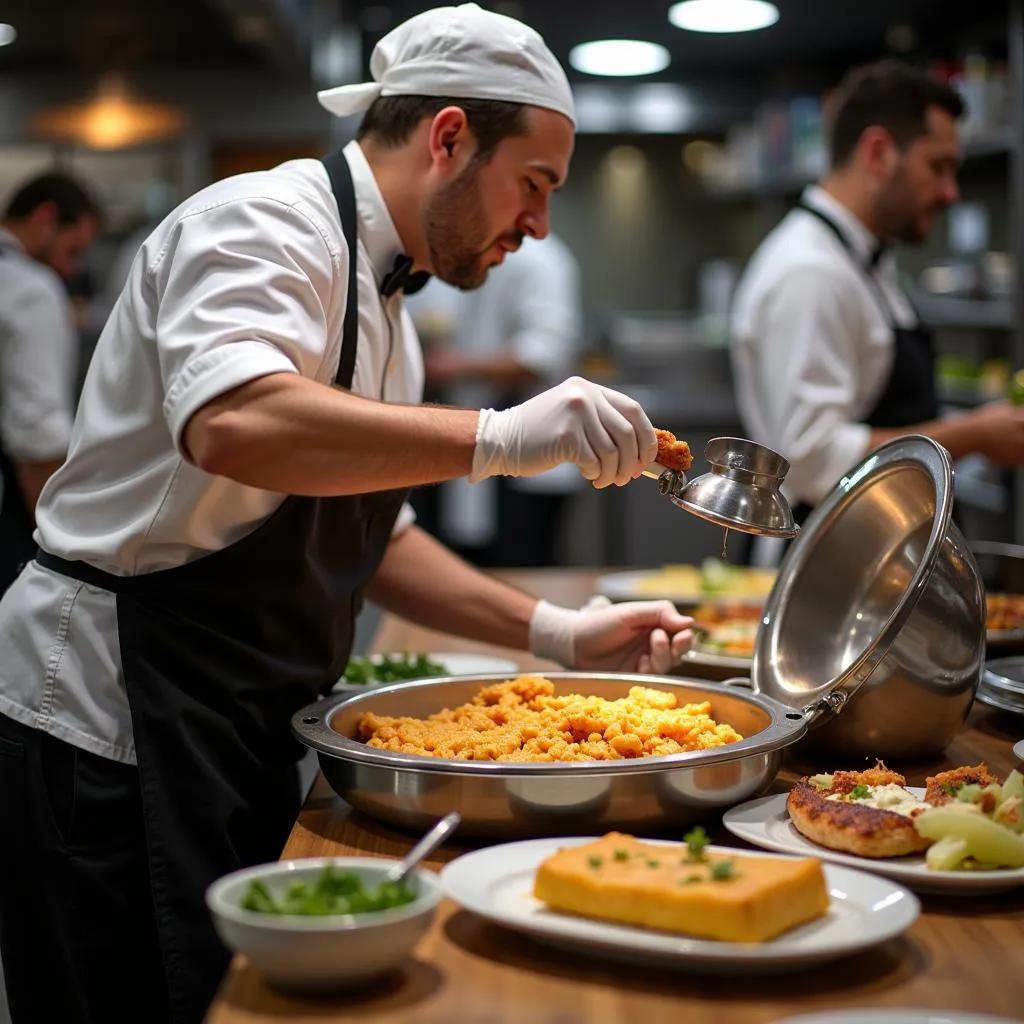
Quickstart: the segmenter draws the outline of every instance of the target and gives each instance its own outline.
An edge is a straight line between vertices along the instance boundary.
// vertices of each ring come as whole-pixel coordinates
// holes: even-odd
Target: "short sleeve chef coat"
[[[326,171],[319,160],[297,160],[268,171],[235,176],[205,188],[168,216],[144,243],[96,347],[83,390],[67,463],[44,488],[37,517],[37,538],[47,551],[124,576],[172,567],[220,549],[253,531],[276,510],[284,496],[206,473],[183,458],[180,438],[190,416],[218,395],[264,375],[288,371],[330,385],[339,357],[349,254]],[[129,763],[135,760],[131,721],[121,670],[114,596],[31,564],[0,602],[0,712],[102,756]],[[353,141],[346,148],[356,193],[360,240],[356,257],[359,306],[359,343],[352,390],[356,395],[413,404],[422,400],[423,363],[416,332],[398,294],[383,300],[378,289],[402,245],[362,149]],[[406,530],[415,517],[405,506],[394,531]]]
[[[736,393],[741,417],[752,439],[776,449],[792,463],[785,487],[789,495],[813,505],[819,502],[850,467],[866,455],[871,429],[862,421],[875,406],[889,379],[894,355],[892,324],[913,327],[917,316],[900,287],[892,255],[884,255],[871,272],[893,319],[888,320],[878,294],[834,233],[813,214],[796,208],[767,236],[753,256],[738,287],[731,316],[731,344]],[[823,212],[839,226],[865,267],[879,242],[853,214],[821,188],[812,187],[804,191],[803,201]]]

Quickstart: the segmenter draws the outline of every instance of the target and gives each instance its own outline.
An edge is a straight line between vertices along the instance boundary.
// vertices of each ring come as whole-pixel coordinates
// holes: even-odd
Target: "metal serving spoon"
[[[386,881],[397,884],[402,882],[411,871],[428,855],[456,830],[461,822],[461,816],[456,812],[452,812],[436,823],[411,850],[402,861],[392,867],[385,876]]]

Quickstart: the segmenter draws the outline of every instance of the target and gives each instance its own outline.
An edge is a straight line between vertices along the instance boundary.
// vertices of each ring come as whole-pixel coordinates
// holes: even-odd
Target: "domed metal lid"
[[[755,644],[751,675],[754,690],[795,708],[839,711],[866,680],[891,647],[928,583],[952,518],[953,471],[950,453],[928,437],[910,434],[880,447],[846,475],[808,518],[797,541],[789,549],[767,600]]]

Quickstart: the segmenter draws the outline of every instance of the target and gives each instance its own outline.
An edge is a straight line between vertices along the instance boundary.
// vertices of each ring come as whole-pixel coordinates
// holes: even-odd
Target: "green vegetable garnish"
[[[444,665],[432,660],[425,654],[411,654],[407,652],[402,654],[379,657],[352,657],[346,667],[342,680],[348,684],[363,685],[440,676],[446,674],[448,670]]]
[[[698,875],[690,875],[685,878],[680,880],[679,884],[684,885],[693,884],[702,881],[702,876]]]
[[[647,866],[650,868],[656,868],[660,865],[660,861],[653,859],[647,860]]]
[[[621,849],[614,850],[613,856],[616,861],[624,861],[629,859],[629,851]]]
[[[733,860],[724,860],[717,863],[712,866],[710,875],[712,880],[717,881],[722,881],[731,879],[735,877],[735,866]]]
[[[849,795],[851,799],[856,800],[868,798],[871,794],[870,789],[867,785],[862,784],[858,784],[851,790]]]
[[[697,826],[684,836],[684,840],[688,847],[688,859],[692,861],[700,861],[704,860],[704,849],[709,844],[710,840],[705,830],[702,826]]]
[[[829,774],[818,774],[809,777],[808,782],[816,787],[825,789],[833,787],[833,777]]]
[[[294,881],[289,884],[282,898],[275,899],[264,881],[258,879],[251,882],[239,905],[244,909],[262,913],[285,915],[320,916],[363,913],[392,909],[412,902],[417,896],[403,885],[384,882],[375,890],[367,888],[361,878],[353,872],[341,872],[328,863],[314,882]]]
[[[588,863],[591,868],[598,868],[602,866],[603,862],[603,858],[597,855],[593,855],[588,858]]]

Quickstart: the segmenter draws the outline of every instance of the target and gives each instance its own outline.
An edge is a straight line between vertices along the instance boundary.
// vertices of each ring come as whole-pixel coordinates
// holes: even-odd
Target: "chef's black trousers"
[[[13,1024],[139,1024],[159,1024],[169,1019],[169,1001],[161,962],[149,882],[141,799],[136,768],[88,752],[0,715],[0,949]]]

